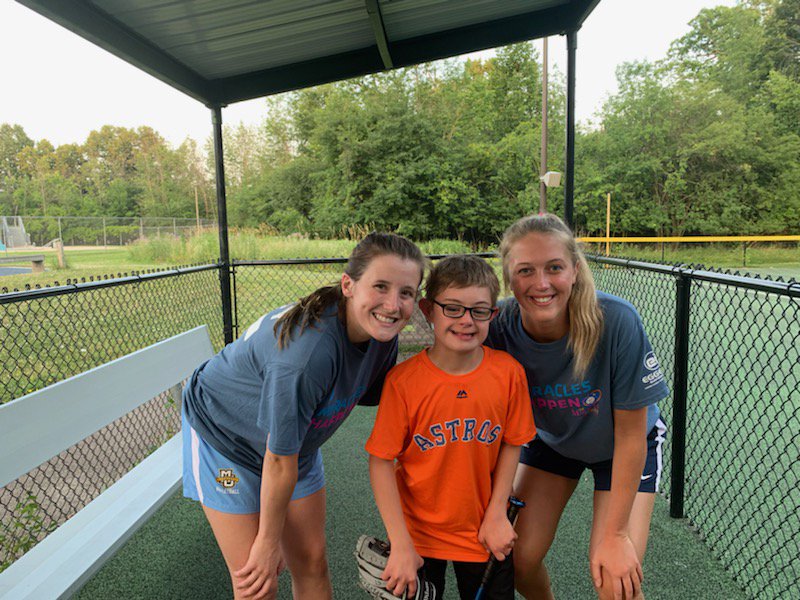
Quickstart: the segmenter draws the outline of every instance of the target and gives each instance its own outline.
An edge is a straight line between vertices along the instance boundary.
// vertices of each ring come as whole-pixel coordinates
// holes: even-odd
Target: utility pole
[[[540,184],[539,189],[540,193],[539,208],[539,212],[543,213],[547,212],[547,187],[544,182],[543,177],[547,171],[547,104],[548,68],[548,39],[544,36],[543,41],[542,68],[542,98],[541,121],[541,143],[540,174]]]

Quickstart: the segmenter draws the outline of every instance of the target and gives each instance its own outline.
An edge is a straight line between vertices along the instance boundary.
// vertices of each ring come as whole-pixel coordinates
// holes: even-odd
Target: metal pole
[[[574,165],[575,143],[575,70],[577,42],[577,30],[567,31],[567,89],[565,165],[564,212],[564,219],[568,226],[574,230]]]
[[[675,361],[674,368],[672,430],[672,464],[670,506],[670,516],[674,518],[682,518],[684,514],[686,435],[687,411],[689,333],[691,278],[684,274],[679,274],[676,283]]]
[[[107,236],[106,221],[105,217],[102,218],[103,236],[103,242],[104,250],[107,246]]]
[[[539,189],[540,193],[539,212],[543,213],[547,211],[547,188],[542,178],[547,170],[547,117],[548,113],[547,106],[548,66],[548,40],[546,36],[543,40],[542,69],[542,97],[541,120],[541,154],[539,176],[540,174],[540,184]]]
[[[197,235],[200,235],[201,229],[200,224],[199,209],[198,194],[197,187],[195,184],[194,191],[195,200],[196,218],[196,231]]]
[[[610,226],[611,204],[611,194],[609,193],[607,194],[606,229],[606,248],[605,255],[608,256],[610,255]]]
[[[219,272],[222,309],[224,342],[227,344],[233,341],[232,303],[230,273],[230,262],[228,238],[228,230],[226,200],[223,151],[221,106],[215,106],[211,108],[212,114],[217,203],[220,258],[220,267]]]

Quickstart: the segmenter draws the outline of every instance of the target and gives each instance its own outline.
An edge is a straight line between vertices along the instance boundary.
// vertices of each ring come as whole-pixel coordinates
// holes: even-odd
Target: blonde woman
[[[594,477],[594,511],[589,552],[591,576],[599,598],[641,599],[642,568],[654,499],[661,473],[661,453],[665,429],[656,404],[669,392],[637,311],[625,300],[597,291],[586,261],[570,229],[554,214],[540,214],[520,219],[506,230],[500,247],[505,282],[514,296],[502,303],[500,315],[491,323],[488,345],[508,352],[525,366],[538,436],[523,448],[515,480],[515,494],[528,503],[517,524],[519,537],[514,552],[516,590],[529,599],[552,599],[550,580],[543,561],[553,541],[559,519],[585,468],[591,469]]]

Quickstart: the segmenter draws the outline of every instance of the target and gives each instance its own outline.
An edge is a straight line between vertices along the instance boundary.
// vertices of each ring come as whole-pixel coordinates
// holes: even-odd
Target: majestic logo
[[[234,473],[233,469],[219,469],[219,475],[216,479],[216,482],[220,484],[223,488],[228,489],[234,488],[239,481],[239,479]]]
[[[644,358],[643,363],[644,367],[650,371],[654,371],[659,368],[659,364],[654,352],[655,351],[650,350],[652,351],[648,352]]]
[[[457,396],[456,394],[457,399],[461,399],[469,397],[466,391],[462,389],[458,391]]]

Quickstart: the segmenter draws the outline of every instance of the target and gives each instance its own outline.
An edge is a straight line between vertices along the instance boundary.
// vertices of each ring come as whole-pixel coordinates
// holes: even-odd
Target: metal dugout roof
[[[600,0],[134,0],[17,0],[28,7],[211,107],[433,60],[535,38],[577,31]]]

